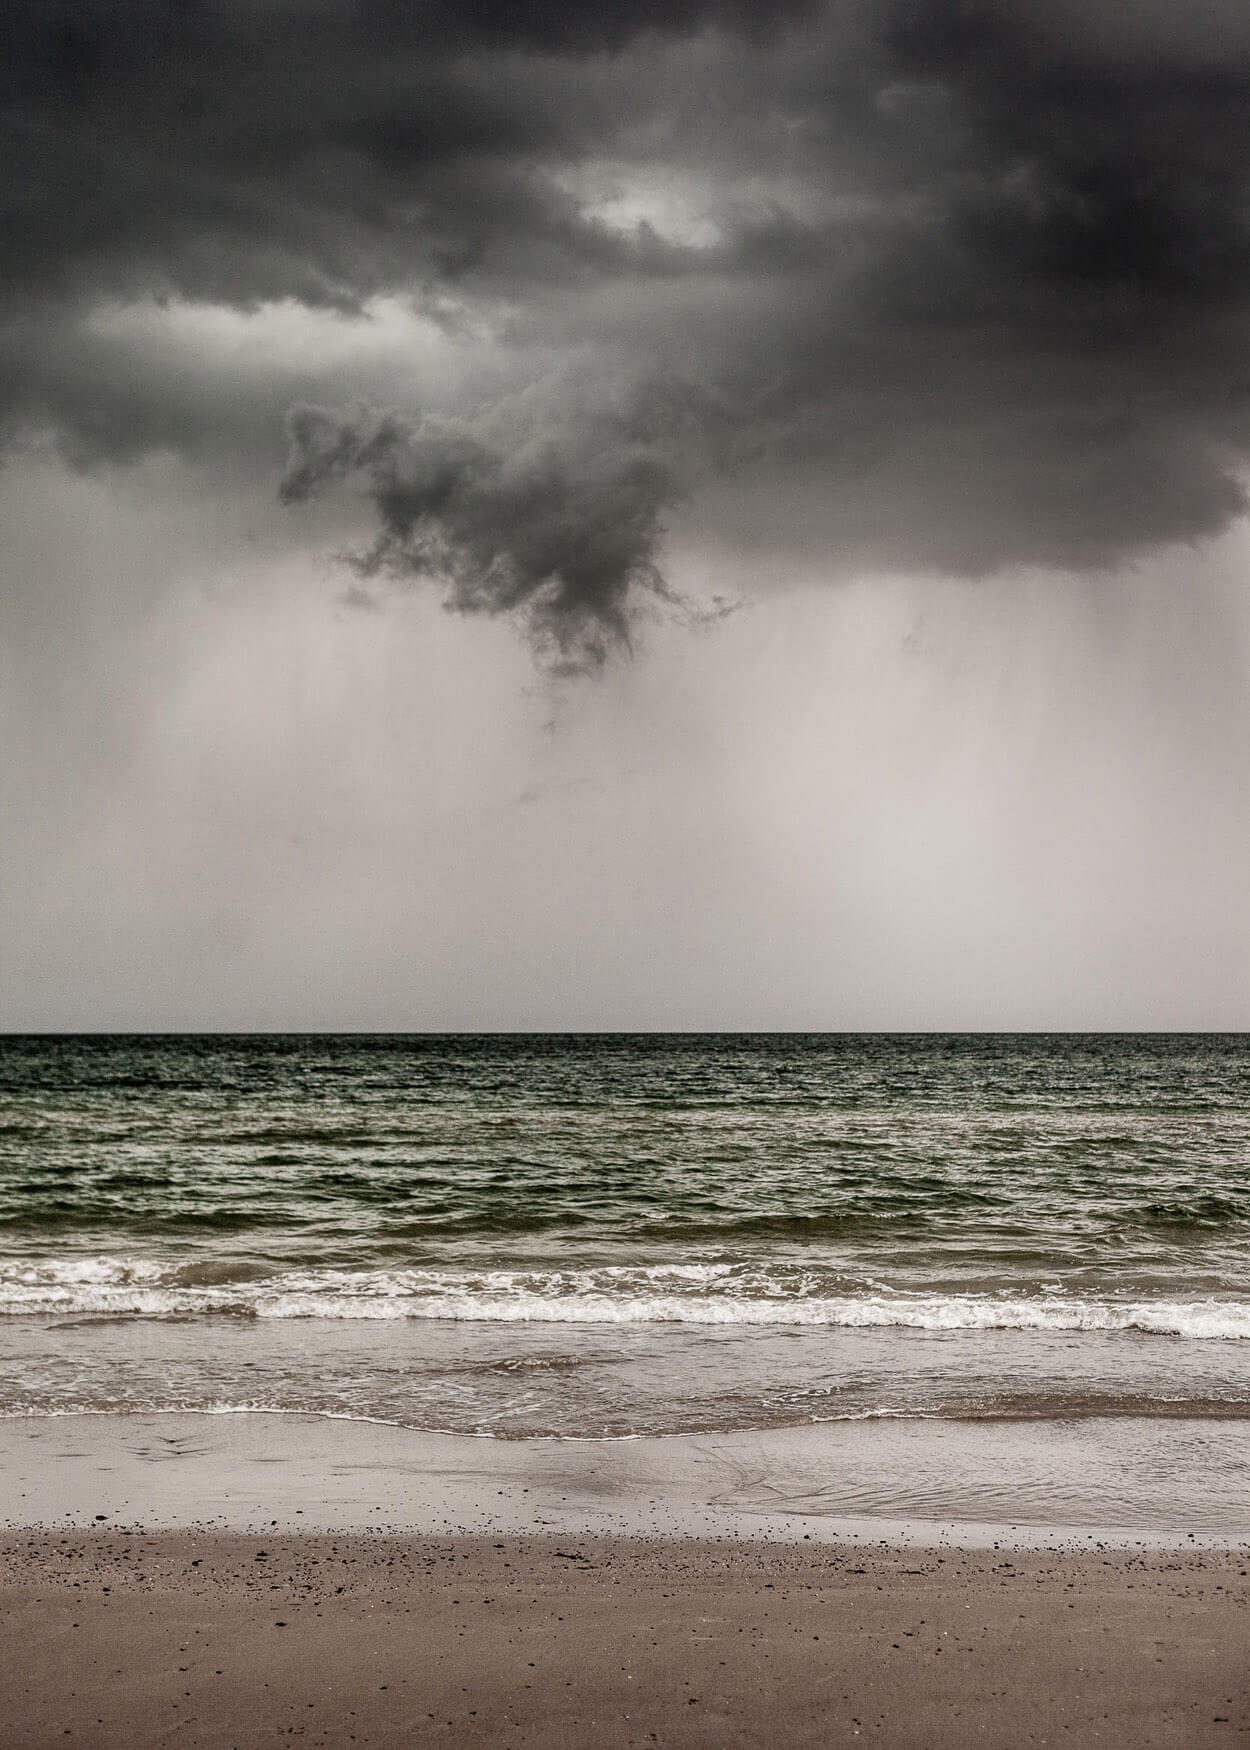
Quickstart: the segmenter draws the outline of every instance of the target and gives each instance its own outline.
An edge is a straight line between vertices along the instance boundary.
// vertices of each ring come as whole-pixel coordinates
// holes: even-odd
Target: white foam
[[[283,1318],[421,1318],[465,1321],[588,1324],[676,1323],[714,1325],[869,1328],[896,1327],[940,1331],[1008,1329],[1050,1331],[1130,1331],[1189,1338],[1250,1340],[1250,1305],[1218,1301],[1117,1303],[1067,1299],[1035,1300],[963,1296],[912,1298],[751,1299],[737,1296],[707,1297],[648,1295],[616,1298],[599,1294],[574,1294],[557,1297],[521,1292],[501,1297],[469,1292],[408,1298],[291,1294],[262,1297],[256,1305],[257,1316]]]
[[[1083,1297],[1048,1291],[1040,1294],[912,1294],[875,1288],[840,1294],[821,1293],[819,1281],[793,1269],[719,1263],[657,1264],[557,1271],[293,1270],[232,1283],[187,1284],[179,1264],[101,1256],[92,1258],[12,1260],[0,1263],[0,1317],[43,1314],[154,1317],[230,1314],[269,1319],[394,1320],[412,1319],[496,1323],[597,1324],[662,1324],[869,1328],[895,1327],[934,1331],[1016,1330],[1113,1332],[1124,1331],[1200,1340],[1250,1340],[1250,1301],[1214,1298],[1190,1300]]]

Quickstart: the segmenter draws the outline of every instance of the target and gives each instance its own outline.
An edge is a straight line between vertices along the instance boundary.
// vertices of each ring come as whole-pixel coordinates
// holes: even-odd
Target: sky
[[[10,0],[0,17],[0,1029],[1249,1028],[1250,999],[1250,11],[1223,0],[663,0]]]

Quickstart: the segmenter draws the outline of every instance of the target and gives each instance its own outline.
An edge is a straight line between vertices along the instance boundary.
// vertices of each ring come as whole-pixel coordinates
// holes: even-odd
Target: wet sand
[[[632,1440],[495,1440],[303,1415],[167,1413],[0,1418],[0,1527],[114,1524],[180,1529],[401,1532],[418,1535],[613,1535],[934,1544],[1124,1547],[1250,1544],[1250,1420],[1093,1418],[1069,1422],[958,1422],[887,1419]]]
[[[99,1747],[320,1745],[667,1746],[888,1745],[895,1750],[1062,1744],[1122,1747],[1232,1745],[1250,1736],[1250,1585],[1245,1551],[947,1551],[627,1538],[449,1538],[187,1532],[9,1532],[0,1545],[0,1746],[29,1750],[71,1742]]]

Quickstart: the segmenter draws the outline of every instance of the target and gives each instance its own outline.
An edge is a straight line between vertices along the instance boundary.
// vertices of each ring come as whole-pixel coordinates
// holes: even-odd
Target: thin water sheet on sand
[[[49,1526],[133,1525],[244,1530],[269,1528],[510,1535],[537,1531],[829,1541],[851,1537],[965,1544],[1069,1542],[1167,1545],[1250,1541],[1250,1423],[1239,1419],[1090,1418],[1070,1421],[959,1422],[889,1418],[794,1428],[625,1440],[508,1440],[433,1434],[368,1422],[304,1416],[173,1414],[0,1419],[0,1524]]]

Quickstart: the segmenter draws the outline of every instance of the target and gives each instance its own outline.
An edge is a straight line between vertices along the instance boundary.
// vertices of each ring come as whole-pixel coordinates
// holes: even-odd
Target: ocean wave
[[[816,1272],[723,1263],[657,1264],[561,1270],[307,1269],[256,1275],[255,1267],[216,1271],[193,1265],[99,1256],[0,1262],[0,1316],[60,1315],[164,1318],[216,1314],[268,1319],[398,1320],[608,1325],[664,1324],[908,1329],[939,1332],[1007,1330],[1050,1332],[1128,1332],[1200,1340],[1250,1340],[1250,1301],[1209,1297],[1202,1299],[1101,1297],[1063,1293],[919,1293],[857,1285],[834,1293]]]
[[[899,1297],[854,1297],[762,1300],[728,1295],[721,1297],[569,1295],[557,1297],[521,1292],[502,1297],[464,1292],[444,1295],[380,1297],[285,1293],[258,1300],[256,1316],[280,1318],[422,1318],[494,1323],[635,1324],[676,1323],[699,1325],[876,1328],[896,1327],[943,1332],[990,1330],[1084,1331],[1095,1332],[1136,1331],[1145,1334],[1217,1340],[1250,1340],[1250,1305],[1226,1302],[1150,1302],[1120,1303],[1065,1299],[1015,1299],[967,1296]]]

